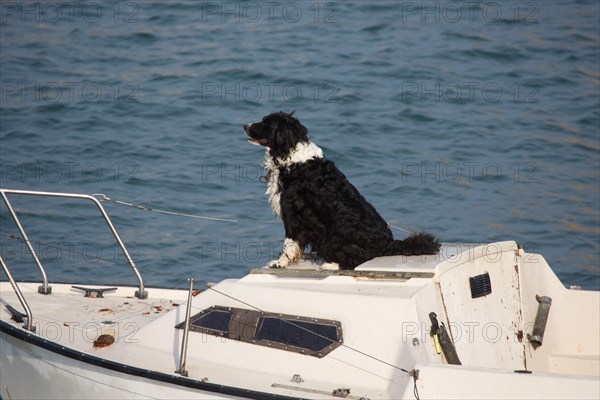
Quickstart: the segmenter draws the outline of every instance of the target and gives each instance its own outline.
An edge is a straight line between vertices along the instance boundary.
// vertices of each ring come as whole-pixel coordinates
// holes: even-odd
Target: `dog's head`
[[[250,143],[267,147],[272,157],[276,158],[285,158],[295,148],[298,143],[309,141],[307,130],[297,119],[293,117],[294,113],[276,112],[266,116],[259,122],[244,125],[244,130],[249,139]]]

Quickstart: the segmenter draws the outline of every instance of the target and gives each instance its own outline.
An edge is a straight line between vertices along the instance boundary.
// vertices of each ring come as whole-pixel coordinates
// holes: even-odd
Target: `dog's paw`
[[[280,259],[276,259],[278,260],[272,260],[267,263],[267,267],[269,268],[278,269],[282,269],[287,268],[287,264],[282,262]]]
[[[323,262],[319,267],[320,270],[339,270],[340,268],[339,264],[337,263],[333,263]]]
[[[267,263],[268,268],[277,268],[281,269],[288,268],[292,264],[296,263],[303,258],[303,250],[297,242],[287,237],[284,242],[283,251],[280,256],[277,260],[273,260]]]

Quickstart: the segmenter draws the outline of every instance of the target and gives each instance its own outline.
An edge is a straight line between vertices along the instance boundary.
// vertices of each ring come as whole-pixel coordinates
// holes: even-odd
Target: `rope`
[[[413,377],[413,385],[414,383],[413,391],[413,395],[414,395],[416,400],[420,400],[420,398],[417,385],[417,381],[419,377],[419,373],[420,371],[416,369],[414,369],[409,372],[409,376]]]
[[[388,222],[388,227],[391,227],[407,233],[412,234],[410,235],[417,233],[415,230],[408,228],[404,228],[393,225],[392,224]]]
[[[178,212],[157,209],[147,206],[143,205],[139,205],[124,201],[111,199],[111,198],[104,194],[93,194],[92,196],[96,197],[96,196],[100,197],[99,201],[109,201],[118,204],[131,207],[142,210],[155,212],[170,215],[178,216],[201,219],[213,221],[228,222],[239,222],[239,220],[221,218],[217,217],[210,217],[197,215]],[[412,229],[407,227],[405,228],[394,225],[388,221],[388,227],[396,229],[404,232],[410,234],[414,234],[417,232]],[[261,223],[272,224],[279,222],[263,221],[258,222]]]
[[[99,201],[109,201],[113,202],[117,204],[123,205],[135,208],[142,210],[155,212],[170,215],[201,219],[214,221],[227,222],[238,222],[238,220],[229,219],[214,217],[210,217],[191,214],[169,211],[157,209],[142,205],[138,205],[118,200],[114,200],[110,198],[104,194],[93,194],[94,197],[101,196],[101,200],[100,198]]]

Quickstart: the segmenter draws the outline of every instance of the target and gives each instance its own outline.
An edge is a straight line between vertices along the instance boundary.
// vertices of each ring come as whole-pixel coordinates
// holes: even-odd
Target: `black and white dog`
[[[353,269],[360,264],[375,257],[391,255],[413,255],[434,254],[438,252],[440,245],[432,235],[425,233],[414,234],[404,240],[394,240],[392,233],[386,222],[339,170],[333,162],[325,158],[321,149],[310,141],[306,128],[291,113],[277,112],[266,116],[259,122],[245,125],[244,130],[251,143],[266,147],[266,163],[269,201],[274,211],[283,221],[285,232],[284,248],[280,258],[269,263],[270,267],[285,268],[303,257],[305,248],[309,247],[326,262],[321,268],[338,269]]]

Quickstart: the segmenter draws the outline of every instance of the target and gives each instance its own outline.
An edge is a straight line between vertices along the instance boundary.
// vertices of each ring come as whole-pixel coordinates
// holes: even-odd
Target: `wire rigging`
[[[229,219],[218,217],[211,217],[179,212],[158,209],[144,205],[140,205],[129,202],[112,199],[105,194],[99,193],[101,194],[93,194],[94,197],[99,197],[99,201],[108,201],[117,204],[132,207],[140,210],[149,211],[170,215],[201,219],[212,221],[227,222],[240,222],[239,220],[233,219]],[[394,225],[390,222],[388,222],[388,227],[396,229],[409,234],[417,233],[415,230],[407,227],[401,227]],[[272,224],[272,221],[251,221],[255,223]]]
[[[171,211],[163,210],[152,208],[148,206],[142,205],[138,205],[131,203],[118,200],[114,200],[110,198],[104,194],[93,194],[94,197],[101,196],[99,201],[109,201],[118,204],[136,208],[137,209],[170,215],[201,219],[213,221],[228,222],[239,222],[238,220],[222,218],[218,217],[210,217],[192,214]]]

